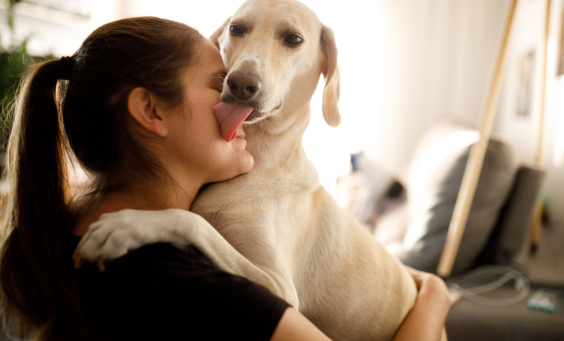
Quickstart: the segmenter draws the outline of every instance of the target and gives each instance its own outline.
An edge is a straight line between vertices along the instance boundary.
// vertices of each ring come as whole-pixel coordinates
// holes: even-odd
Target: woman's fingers
[[[428,274],[414,269],[408,266],[405,266],[405,267],[407,271],[412,277],[416,285],[419,291],[424,280],[426,275],[428,275]]]
[[[83,260],[79,253],[78,254],[76,250],[75,251],[73,255],[74,267],[75,269],[79,269],[82,265],[83,264]]]
[[[430,296],[434,297],[434,301],[438,304],[450,307],[450,303],[448,291],[448,288],[444,282],[441,278],[433,274],[419,271],[407,266],[404,266],[408,272],[413,278],[415,282],[420,295]]]
[[[99,272],[104,272],[105,268],[104,259],[102,256],[99,256],[97,262],[97,267]]]

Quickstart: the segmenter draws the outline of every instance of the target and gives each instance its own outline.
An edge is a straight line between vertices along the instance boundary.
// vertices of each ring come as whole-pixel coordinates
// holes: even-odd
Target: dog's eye
[[[238,26],[234,25],[231,25],[230,28],[230,33],[233,35],[239,35],[243,34],[243,30]]]
[[[292,35],[287,36],[284,41],[289,44],[292,45],[298,45],[302,43],[303,39],[300,37],[294,34],[290,34]]]

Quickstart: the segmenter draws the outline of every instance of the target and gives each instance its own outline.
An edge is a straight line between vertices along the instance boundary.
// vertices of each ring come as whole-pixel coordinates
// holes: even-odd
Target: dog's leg
[[[265,215],[255,212],[251,219],[246,213],[241,213],[237,211],[205,213],[199,212],[197,204],[192,208],[205,219],[230,245],[253,264],[265,272],[270,279],[277,283],[276,287],[281,290],[276,294],[285,300],[299,311],[299,300],[295,282],[294,269],[288,259],[292,258],[288,253],[291,241],[284,240],[284,233],[278,234],[274,231],[281,232],[275,228],[280,222],[279,215],[283,215],[281,207],[275,215]],[[249,226],[261,226],[261,229],[248,230]]]
[[[264,286],[274,294],[286,300],[297,309],[299,304],[297,297],[285,297],[287,292],[292,292],[278,281],[244,257],[223,238],[207,221],[197,214],[176,208],[162,211],[148,211],[126,210],[102,215],[99,221],[91,225],[87,233],[82,239],[77,247],[74,257],[76,266],[84,259],[93,262],[102,259],[106,261],[116,259],[144,245],[161,242],[171,243],[179,248],[189,245],[195,246],[216,266],[221,270],[244,277],[254,282]]]

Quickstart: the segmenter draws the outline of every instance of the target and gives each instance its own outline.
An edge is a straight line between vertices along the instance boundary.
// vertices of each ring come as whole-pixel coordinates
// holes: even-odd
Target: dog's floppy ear
[[[327,124],[332,127],[340,125],[341,119],[338,107],[338,103],[340,95],[340,71],[337,62],[338,53],[334,35],[332,29],[322,24],[321,41],[321,46],[325,60],[323,72],[325,79],[325,86],[323,94],[323,98],[322,109],[324,118]]]
[[[223,41],[225,37],[224,36],[225,29],[226,27],[229,23],[232,17],[228,17],[226,21],[210,36],[209,40],[219,49],[220,49],[220,45]]]

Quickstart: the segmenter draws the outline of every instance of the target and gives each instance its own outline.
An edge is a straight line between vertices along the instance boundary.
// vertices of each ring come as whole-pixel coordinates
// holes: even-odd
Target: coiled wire
[[[491,265],[489,266],[482,266],[454,279],[448,285],[450,289],[459,292],[463,297],[480,304],[493,307],[500,307],[512,305],[526,298],[530,289],[530,284],[528,279],[521,273],[509,267]],[[515,280],[514,286],[517,293],[515,296],[503,299],[494,299],[485,297],[479,295],[495,290],[511,280]],[[464,288],[460,285],[469,280],[485,274],[497,274],[502,276],[500,278],[490,283],[470,288]]]

